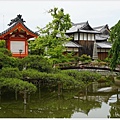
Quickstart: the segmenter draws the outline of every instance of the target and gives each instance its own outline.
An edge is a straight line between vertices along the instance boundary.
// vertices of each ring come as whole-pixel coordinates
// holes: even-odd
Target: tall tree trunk
[[[2,96],[1,86],[0,88],[0,103],[1,101],[1,94]]]
[[[30,102],[30,92],[28,92],[28,102]]]
[[[62,94],[62,84],[60,83],[58,83],[58,96]]]
[[[38,96],[40,100],[41,96],[41,92],[40,85],[41,87],[40,81],[39,79],[38,84],[38,94],[40,96]]]
[[[26,115],[26,107],[27,107],[25,103],[24,105],[24,115]]]
[[[24,104],[27,104],[27,93],[25,88],[24,93]]]
[[[17,100],[17,90],[15,90],[15,100]]]
[[[87,99],[87,95],[88,89],[87,85],[85,89],[86,101]]]

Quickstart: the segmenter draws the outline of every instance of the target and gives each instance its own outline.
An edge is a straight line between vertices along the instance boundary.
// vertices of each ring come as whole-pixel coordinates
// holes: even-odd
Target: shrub
[[[0,87],[5,87],[15,90],[23,91],[26,90],[28,92],[36,92],[37,89],[36,86],[31,83],[26,82],[28,81],[23,81],[17,78],[7,78],[1,77],[0,80]]]
[[[18,58],[11,57],[2,53],[1,51],[0,54],[0,62],[1,68],[4,67],[17,67],[19,63],[19,62]]]
[[[92,61],[91,57],[85,54],[84,54],[80,57],[80,61],[84,63],[88,63]]]
[[[18,68],[2,68],[1,72],[0,73],[1,78],[2,77],[9,78],[21,78],[21,76],[20,72]]]
[[[5,41],[6,40],[0,40],[0,48],[5,48],[5,43],[6,45]]]
[[[4,48],[0,48],[0,52],[1,52],[6,55],[11,56],[12,56],[11,50],[10,52],[8,49]]]
[[[38,55],[30,55],[22,59],[21,60],[20,67],[21,65],[24,69],[24,67],[27,69],[35,69],[41,72],[47,72],[48,73],[53,71],[52,65],[51,62],[48,61],[48,58],[44,58]]]

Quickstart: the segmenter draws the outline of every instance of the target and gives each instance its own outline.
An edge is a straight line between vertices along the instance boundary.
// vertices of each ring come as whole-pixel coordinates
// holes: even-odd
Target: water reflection
[[[68,91],[69,90],[63,91],[63,95],[58,97],[57,95],[57,91],[51,92],[48,90],[41,90],[41,93],[39,97],[39,91],[38,94],[32,94],[30,97],[30,101],[25,105],[24,106],[22,98],[17,97],[19,98],[18,99],[17,101],[11,98],[10,99],[6,99],[4,96],[0,104],[0,117],[3,118],[87,118],[85,117],[92,118],[117,118],[115,117],[119,118],[120,116],[120,93],[119,88],[110,88],[109,91],[105,91],[109,89],[105,88],[99,88],[99,89],[94,86],[95,88],[94,90],[93,87],[89,86],[91,87],[87,89],[87,97],[83,90],[83,92],[82,92],[78,90],[74,90]]]
[[[120,94],[116,94],[112,96],[111,97],[109,100],[109,104],[111,107],[109,113],[110,111],[110,115],[109,118],[120,118]]]

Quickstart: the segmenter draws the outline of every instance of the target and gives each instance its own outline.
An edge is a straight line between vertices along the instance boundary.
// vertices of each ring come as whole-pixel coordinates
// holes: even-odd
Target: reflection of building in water
[[[119,91],[118,93],[118,88],[112,87],[108,87],[98,88],[98,84],[97,83],[90,85],[87,90],[87,96],[85,91],[81,92],[79,92],[81,93],[76,96],[73,97],[78,99],[85,100],[89,100],[92,101],[90,100],[95,101],[103,102],[107,103],[109,101],[110,97],[114,95],[115,94],[116,94],[120,93]]]

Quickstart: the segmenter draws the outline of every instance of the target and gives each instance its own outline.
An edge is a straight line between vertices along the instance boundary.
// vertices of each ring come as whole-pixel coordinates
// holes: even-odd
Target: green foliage
[[[113,85],[114,81],[114,76],[110,75],[108,76],[101,76],[98,80],[97,82],[100,83],[105,83],[109,85]]]
[[[104,59],[105,62],[109,64],[110,64],[110,57],[109,59],[108,57]]]
[[[120,19],[116,25],[112,27],[110,35],[110,39],[113,43],[112,47],[109,54],[109,57],[111,57],[110,66],[112,70],[115,69],[117,64],[120,64]]]
[[[1,52],[6,55],[11,56],[12,56],[11,50],[10,52],[8,49],[4,48],[0,48],[0,52]]]
[[[67,29],[68,30],[71,26],[71,22],[69,14],[64,15],[66,14],[64,14],[64,10],[62,7],[59,11],[58,8],[55,7],[54,9],[50,9],[49,12],[50,13],[51,13],[52,18],[53,16],[52,24],[51,24],[54,29],[54,30],[58,31],[57,30],[61,31],[61,36],[63,32],[64,33],[65,33]]]
[[[93,82],[98,80],[101,76],[99,73],[96,73],[88,71],[83,71],[69,70],[64,70],[66,71],[61,71],[64,73],[72,77],[76,80],[77,84],[83,87],[92,83]]]
[[[2,77],[1,79],[0,77],[0,87],[9,87],[7,88],[20,91],[24,91],[25,90],[29,92],[36,92],[37,89],[36,86],[35,86],[31,83],[29,83],[25,81],[19,80],[21,79],[13,78],[6,78]]]
[[[20,72],[18,68],[2,68],[2,70],[0,72],[0,77],[11,78],[21,78],[21,76]]]
[[[17,67],[19,63],[19,62],[18,58],[11,57],[7,55],[3,54],[5,53],[0,52],[0,65],[3,67]]]
[[[17,67],[19,63],[19,62],[18,58],[16,58],[12,57],[12,54],[8,49],[4,48],[0,48],[0,66],[5,67]]]
[[[48,74],[46,73],[37,71],[39,70],[32,69],[29,69],[21,71],[23,79],[26,78],[37,80],[42,80],[43,79],[43,75],[44,77]]]
[[[81,54],[80,61],[84,63],[88,63],[92,61],[91,57],[85,54],[83,54],[82,56]]]
[[[23,70],[24,66],[26,69],[31,69],[29,68],[34,69],[35,69],[42,72],[47,72],[48,73],[53,71],[52,64],[48,59],[49,58],[43,58],[42,56],[36,55],[31,55],[27,56],[22,59],[21,58],[20,64],[20,68],[21,66]]]
[[[0,48],[5,48],[5,43],[6,45],[5,41],[6,40],[0,40]]]
[[[63,44],[67,41],[71,39],[69,37],[68,39],[65,35],[66,30],[67,30],[72,26],[71,23],[70,17],[69,14],[64,14],[64,10],[62,9],[58,10],[58,8],[53,8],[55,9],[50,9],[49,12],[51,15],[53,19],[52,22],[49,22],[44,29],[39,28],[40,34],[40,36],[39,37],[34,40],[36,41],[31,41],[29,45],[31,53],[33,54],[37,54],[42,55],[48,57],[53,60],[54,64],[55,63],[59,60],[65,59],[64,58],[64,57],[62,53],[63,53],[64,48]]]
[[[64,84],[65,85],[72,84],[70,85],[75,84],[75,80],[71,77],[66,75],[64,75],[60,73],[53,74],[51,73],[48,74],[44,72],[40,72],[36,70],[32,69],[27,69],[29,70],[23,70],[22,73],[23,79],[26,78],[32,79],[35,80],[40,80],[48,82],[51,86],[51,84],[55,84],[59,83],[59,82]]]

